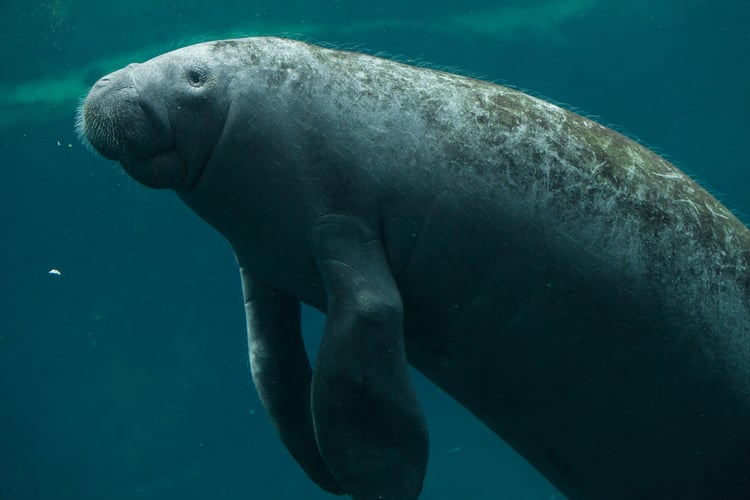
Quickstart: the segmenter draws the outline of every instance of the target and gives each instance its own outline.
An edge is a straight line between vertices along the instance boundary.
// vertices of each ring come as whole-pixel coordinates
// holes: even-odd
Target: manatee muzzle
[[[94,84],[78,111],[78,128],[81,135],[95,150],[108,159],[119,161],[134,179],[151,188],[177,187],[187,175],[185,163],[175,151],[170,136],[168,118],[160,115],[156,107],[141,96],[133,78],[134,67],[129,66],[104,77]]]

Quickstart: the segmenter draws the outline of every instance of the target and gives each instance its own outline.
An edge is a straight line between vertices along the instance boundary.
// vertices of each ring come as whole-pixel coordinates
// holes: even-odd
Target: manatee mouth
[[[186,163],[176,151],[166,110],[142,97],[138,90],[133,77],[133,67],[127,67],[100,79],[91,89],[78,110],[77,127],[79,134],[85,142],[107,159],[119,161],[129,175],[146,186],[157,188],[177,188],[183,184],[188,174]]]

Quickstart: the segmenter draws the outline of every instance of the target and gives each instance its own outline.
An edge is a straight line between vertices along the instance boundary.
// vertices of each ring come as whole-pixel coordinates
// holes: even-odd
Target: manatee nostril
[[[108,85],[110,81],[110,78],[106,77],[102,77],[104,78],[100,78],[94,85],[95,88],[102,87]]]

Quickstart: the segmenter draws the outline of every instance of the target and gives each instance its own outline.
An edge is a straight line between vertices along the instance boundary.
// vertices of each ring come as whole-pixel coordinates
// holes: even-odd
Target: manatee
[[[284,445],[312,479],[328,491],[361,499],[414,499],[420,495],[428,457],[428,430],[406,368],[410,364],[476,415],[571,499],[623,498],[750,498],[750,232],[728,209],[672,164],[636,142],[589,119],[513,89],[462,76],[280,38],[260,37],[208,42],[182,48],[107,75],[94,85],[79,110],[79,129],[89,145],[147,187],[173,189],[188,206],[229,241],[239,265],[245,299],[252,375],[260,397]],[[327,314],[321,347],[312,367],[305,352],[300,323],[301,302]]]

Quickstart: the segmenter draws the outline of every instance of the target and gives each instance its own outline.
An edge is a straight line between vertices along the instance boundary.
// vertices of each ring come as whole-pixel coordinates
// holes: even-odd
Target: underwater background
[[[116,164],[91,155],[75,136],[74,121],[78,101],[100,76],[120,67],[193,42],[250,35],[281,35],[385,56],[507,84],[575,110],[640,140],[692,175],[747,223],[750,219],[750,3],[745,0],[547,0],[379,1],[310,0],[202,1],[0,0],[0,469],[0,499],[333,499],[314,486],[289,456],[270,426],[253,388],[247,359],[244,314],[238,273],[228,245],[170,192],[156,192],[134,183]],[[415,381],[431,432],[431,457],[422,499],[559,499],[563,497],[505,444],[437,388],[415,373]],[[324,318],[305,309],[304,328],[314,352]]]

